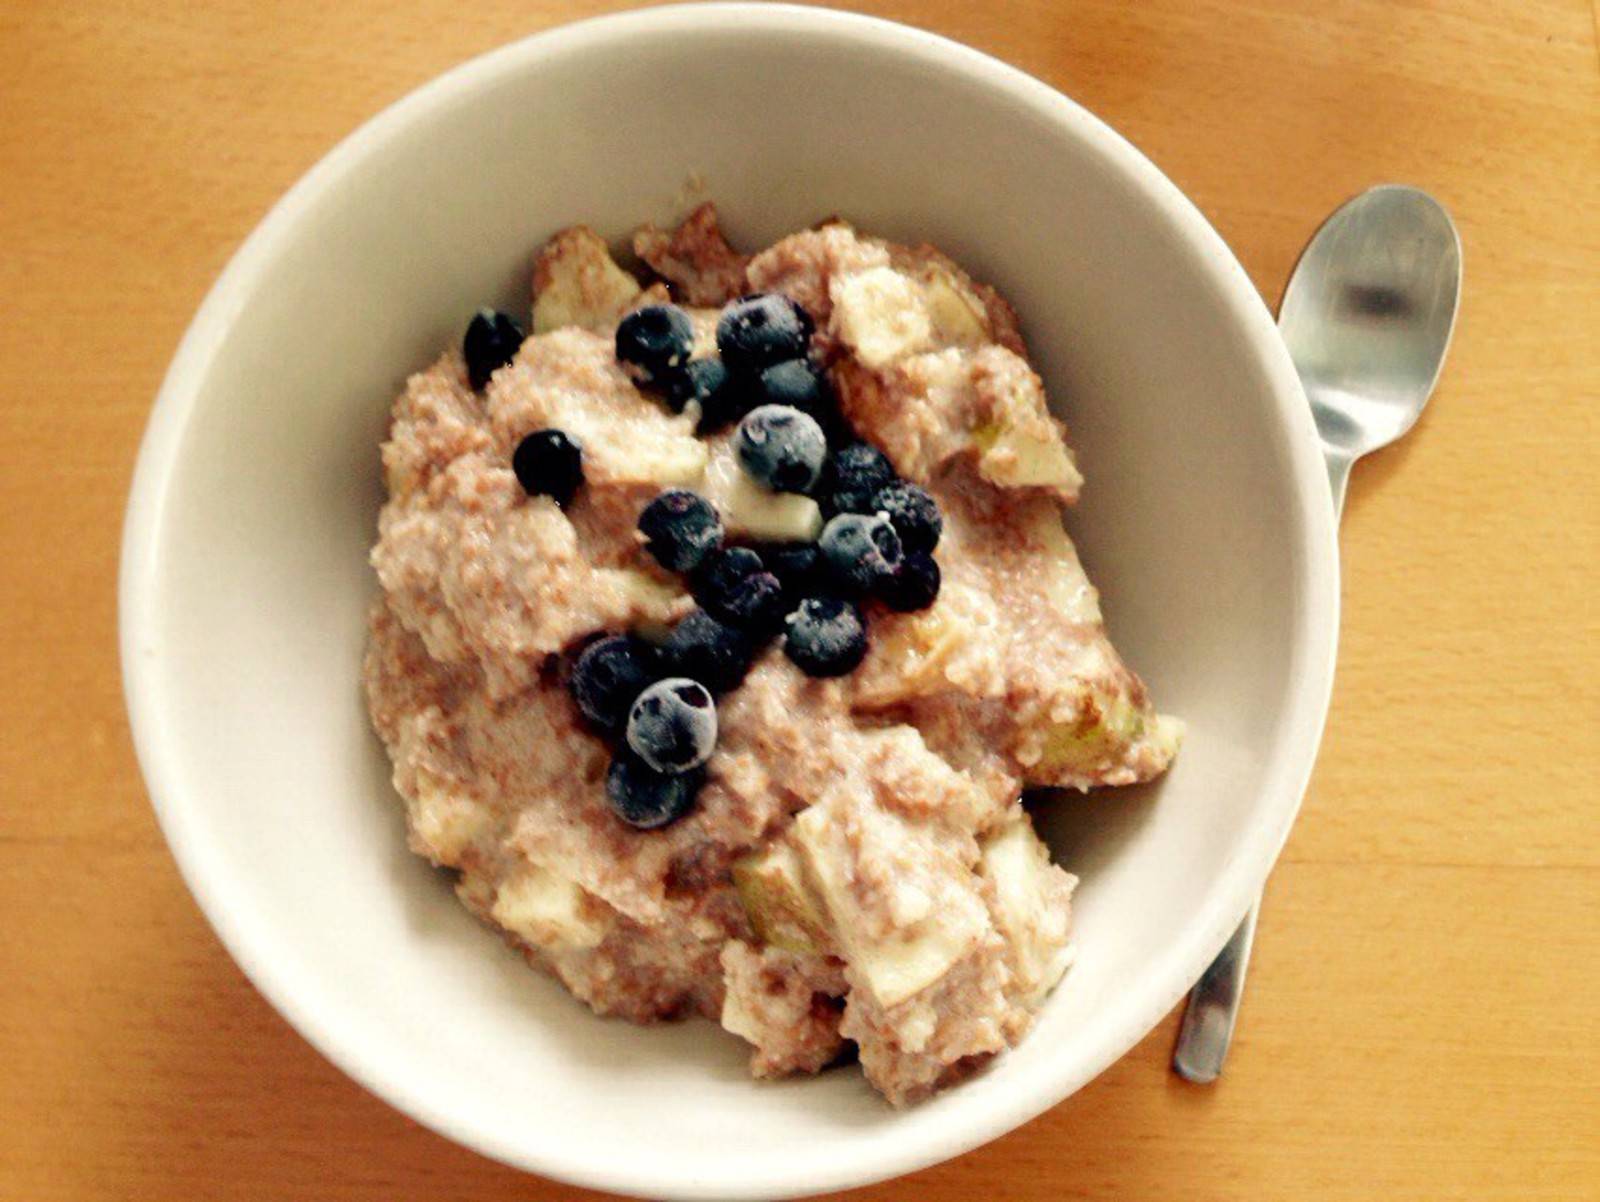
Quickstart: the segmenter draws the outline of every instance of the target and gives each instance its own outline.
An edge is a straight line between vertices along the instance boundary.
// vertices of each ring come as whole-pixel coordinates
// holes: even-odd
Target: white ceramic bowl
[[[274,208],[218,280],[178,350],[150,420],[127,516],[121,585],[122,653],[134,736],[151,795],[180,867],[219,935],[258,987],[309,1040],[362,1083],[432,1128],[514,1166],[599,1188],[671,1198],[774,1198],[867,1183],[957,1154],[1047,1109],[1121,1056],[1174,1005],[1247,908],[1287,834],[1312,765],[1331,683],[1337,612],[1333,516],[1305,402],[1268,314],[1238,263],[1196,209],[1125,140],[1047,86],[962,46],[897,25],[819,10],[766,6],[658,8],[557,29],[469,62],[393,106],[344,141]],[[383,751],[367,727],[358,679],[386,412],[403,379],[456,339],[475,305],[525,305],[531,250],[556,227],[582,220],[613,236],[678,212],[689,173],[703,176],[735,241],[750,248],[836,211],[879,234],[935,242],[1009,295],[1077,444],[1088,487],[1072,523],[1123,652],[1190,732],[1176,770],[1156,789],[1064,801],[1043,823],[1061,860],[1084,877],[1077,908],[1078,961],[1022,1046],[969,1083],[902,1114],[887,1108],[851,1070],[772,1085],[747,1079],[742,1044],[703,1022],[644,1029],[594,1018],[468,918],[440,877],[408,853]]]

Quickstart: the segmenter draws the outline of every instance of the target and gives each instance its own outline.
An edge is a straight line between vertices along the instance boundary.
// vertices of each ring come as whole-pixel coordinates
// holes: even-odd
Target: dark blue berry
[[[736,451],[742,467],[756,481],[772,491],[806,493],[816,486],[828,451],[824,433],[814,418],[792,407],[768,404],[755,409],[742,419],[735,441]]]
[[[606,794],[613,810],[621,820],[638,829],[654,829],[666,826],[684,816],[692,807],[697,793],[703,782],[703,772],[697,771],[673,775],[658,773],[631,753],[624,750],[614,758],[607,775]]]
[[[787,656],[807,675],[815,677],[836,677],[852,672],[860,663],[867,652],[866,630],[860,611],[851,603],[834,597],[805,599],[787,619],[784,649]]]
[[[716,618],[753,636],[770,633],[780,624],[784,611],[784,589],[776,575],[766,570],[760,555],[747,547],[731,547],[710,555],[694,579],[694,595],[702,606]]]
[[[638,382],[666,387],[684,370],[689,361],[694,339],[693,323],[685,311],[674,305],[650,305],[629,313],[619,323],[615,337],[615,354],[627,373]]]
[[[655,649],[641,640],[627,635],[612,635],[594,642],[581,653],[573,667],[569,688],[577,707],[591,721],[606,731],[616,732],[622,729],[634,701],[641,692],[659,677]]]
[[[732,590],[720,608],[713,611],[718,617],[744,631],[752,637],[768,635],[780,627],[786,608],[786,591],[777,576],[769,572],[760,572],[748,577]]]
[[[886,515],[842,513],[830,520],[819,536],[818,545],[835,580],[850,593],[868,593],[898,570],[903,558],[903,548],[891,522]]]
[[[635,700],[629,714],[626,732],[628,747],[656,772],[675,774],[686,772],[707,762],[715,746],[717,735],[717,710],[711,694],[703,685],[689,678],[673,677],[649,686]]]
[[[706,499],[688,489],[674,488],[662,492],[641,511],[637,527],[646,539],[646,549],[662,566],[671,571],[684,572],[694,569],[721,544],[723,528],[715,509]]]
[[[713,432],[727,425],[744,411],[739,399],[747,392],[733,381],[726,366],[720,359],[705,358],[690,361],[681,373],[671,379],[668,386],[667,401],[674,412],[683,412],[692,401],[700,407],[696,430],[701,433]]]
[[[842,448],[835,453],[829,466],[828,503],[834,513],[871,513],[877,494],[897,479],[893,467],[881,451],[866,442],[856,442]]]
[[[854,435],[840,413],[825,374],[808,359],[796,359],[778,363],[762,370],[756,382],[756,404],[778,404],[798,409],[812,417],[822,429],[830,446],[842,446],[854,440]]]
[[[791,609],[805,596],[817,595],[825,590],[826,574],[820,551],[814,543],[766,544],[760,548],[760,554],[769,571],[777,577],[783,586],[786,610]]]
[[[905,481],[898,481],[877,492],[872,504],[875,511],[887,513],[907,552],[931,552],[938,544],[943,528],[942,516],[934,498],[919,486]]]
[[[732,371],[753,374],[774,363],[804,357],[815,325],[801,306],[782,294],[770,293],[744,297],[727,306],[718,321],[716,336],[722,358]]]
[[[481,391],[497,369],[511,363],[524,339],[523,330],[508,314],[484,307],[473,317],[467,328],[463,341],[463,354],[466,362],[470,386],[476,391]]]
[[[738,686],[748,672],[754,658],[754,648],[746,636],[734,627],[719,620],[702,608],[691,612],[673,628],[661,647],[662,659],[673,673],[699,681],[714,693],[726,692]]]
[[[818,418],[832,407],[832,397],[825,378],[809,359],[799,358],[776,363],[762,370],[758,378],[759,391],[764,403],[791,406]]]
[[[941,572],[938,564],[931,554],[923,551],[915,551],[907,554],[896,571],[889,577],[879,583],[875,593],[889,608],[901,612],[911,612],[925,609],[932,605],[938,596],[941,582]]]
[[[531,433],[522,439],[513,453],[512,466],[518,480],[529,496],[548,495],[565,508],[584,481],[581,445],[563,431],[556,429],[546,429]]]
[[[765,565],[759,553],[746,546],[734,546],[720,550],[709,556],[693,578],[693,591],[697,599],[709,609],[724,595],[746,578],[765,570]]]

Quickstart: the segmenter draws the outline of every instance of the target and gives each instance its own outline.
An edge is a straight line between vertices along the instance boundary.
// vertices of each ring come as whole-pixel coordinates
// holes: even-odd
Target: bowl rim
[[[160,387],[139,450],[124,522],[118,586],[119,640],[125,697],[136,755],[158,821],[186,884],[221,941],[255,987],[312,1046],[366,1089],[436,1132],[507,1165],[589,1188],[666,1198],[728,1199],[794,1197],[869,1184],[955,1157],[1031,1120],[1100,1074],[1154,1028],[1213,958],[1254,901],[1290,831],[1312,771],[1330,700],[1339,622],[1339,578],[1334,512],[1310,409],[1271,316],[1244,269],[1196,206],[1129,141],[1068,97],[1016,67],[943,36],[881,18],[791,4],[723,2],[643,8],[553,27],[471,58],[399,98],[341,140],[276,202],[236,251],[192,318]],[[1101,1040],[1097,1053],[1072,1066],[1036,1056],[1000,1102],[985,1109],[950,1107],[945,1121],[925,1125],[917,1138],[881,1141],[850,1156],[833,1155],[765,1166],[761,1172],[717,1176],[717,1166],[700,1163],[665,1172],[658,1165],[637,1169],[622,1157],[606,1165],[578,1161],[559,1146],[539,1147],[496,1137],[447,1112],[386,1061],[359,1055],[319,1010],[315,991],[265,958],[229,907],[230,882],[211,866],[186,817],[192,805],[179,791],[174,749],[164,739],[159,685],[147,634],[157,617],[157,579],[169,486],[182,441],[224,334],[303,213],[375,157],[414,118],[539,64],[542,58],[736,22],[768,36],[827,36],[973,80],[1086,142],[1177,229],[1226,312],[1243,332],[1276,401],[1282,440],[1303,517],[1302,604],[1294,634],[1306,668],[1291,692],[1275,767],[1262,792],[1278,799],[1270,819],[1243,833],[1230,863],[1166,960],[1170,967],[1140,1006],[1128,1009]]]

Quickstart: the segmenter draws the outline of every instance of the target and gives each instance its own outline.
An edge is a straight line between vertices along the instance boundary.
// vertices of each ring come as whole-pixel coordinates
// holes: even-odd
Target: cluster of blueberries
[[[858,667],[868,648],[862,600],[870,597],[901,613],[929,607],[939,592],[940,572],[932,553],[943,530],[938,505],[926,491],[898,477],[882,451],[856,438],[838,412],[824,375],[808,356],[813,323],[803,308],[782,294],[761,294],[734,301],[722,313],[716,330],[720,358],[692,359],[693,329],[688,313],[673,305],[652,305],[625,316],[616,333],[616,356],[634,382],[658,394],[677,413],[697,404],[699,431],[712,432],[738,421],[733,443],[743,471],[767,491],[808,494],[828,518],[816,542],[728,546],[720,517],[709,500],[688,489],[668,488],[647,505],[637,522],[649,552],[667,570],[685,574],[697,605],[658,647],[629,633],[605,636],[586,647],[572,667],[569,687],[580,712],[618,745],[606,783],[608,798],[618,815],[637,828],[663,827],[691,808],[717,737],[716,695],[738,687],[765,643],[781,636],[783,652],[804,672],[815,677],[843,676]],[[583,481],[581,447],[560,430],[541,430],[524,437],[513,455],[513,470],[524,488],[567,505]],[[508,316],[486,311],[474,318],[463,345],[474,389],[515,356],[523,333]]]

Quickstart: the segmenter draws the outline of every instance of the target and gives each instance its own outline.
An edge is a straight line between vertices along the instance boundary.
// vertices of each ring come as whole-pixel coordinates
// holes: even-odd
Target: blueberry
[[[564,509],[584,481],[581,444],[559,429],[544,429],[529,434],[520,441],[513,454],[512,467],[519,482],[530,496],[549,495]]]
[[[758,388],[764,403],[791,406],[820,420],[832,407],[832,395],[824,375],[808,358],[797,358],[776,363],[762,370],[758,378]]]
[[[903,548],[891,522],[886,515],[842,513],[830,520],[821,532],[818,545],[835,580],[851,592],[865,593],[873,590],[896,571],[903,559]]]
[[[873,510],[887,513],[907,552],[930,552],[938,545],[943,525],[941,513],[933,497],[917,485],[902,481],[897,481],[877,493],[872,503]]]
[[[716,707],[709,690],[690,678],[672,677],[649,686],[634,701],[628,717],[626,736],[629,748],[652,769],[660,773],[679,774],[704,764],[715,747],[718,726]]]
[[[749,547],[735,546],[723,549],[709,556],[696,574],[693,583],[693,593],[704,606],[709,599],[713,603],[748,577],[764,571],[765,565],[759,553]]]
[[[468,326],[463,341],[463,353],[467,366],[469,383],[473,390],[481,391],[497,369],[511,363],[524,339],[523,330],[508,314],[484,307],[473,317]]]
[[[753,374],[774,363],[804,357],[815,325],[803,308],[783,294],[769,293],[744,297],[727,305],[718,321],[716,339],[722,357],[732,371]]]
[[[805,599],[787,619],[784,652],[807,675],[815,677],[832,677],[847,674],[859,665],[867,651],[866,631],[860,611],[851,603],[833,597]]]
[[[615,354],[627,373],[638,382],[666,386],[683,371],[689,361],[694,339],[693,323],[685,311],[674,305],[650,305],[631,312],[619,323],[615,338]]]
[[[730,423],[744,411],[741,402],[745,392],[731,377],[726,365],[719,359],[708,358],[689,361],[681,373],[671,378],[666,398],[674,412],[683,412],[691,401],[699,405],[698,432],[703,434],[716,431]]]
[[[749,640],[737,629],[718,620],[704,609],[695,609],[677,624],[662,645],[662,658],[674,673],[699,681],[714,693],[722,693],[736,687],[748,672],[754,658],[754,649]]]
[[[625,751],[614,758],[607,775],[606,792],[613,810],[621,820],[638,829],[654,829],[666,826],[685,815],[693,805],[698,790],[703,782],[703,773],[696,771],[673,775],[658,773],[631,753]]]
[[[932,555],[924,551],[912,551],[907,554],[896,571],[888,578],[879,582],[876,594],[889,608],[901,612],[911,612],[926,609],[934,603],[940,590],[941,576],[939,565]]]
[[[759,551],[767,567],[780,581],[784,590],[786,607],[791,609],[801,598],[825,591],[826,575],[820,551],[814,543],[765,544]]]
[[[719,610],[714,611],[718,617],[754,638],[770,635],[780,627],[786,610],[786,592],[779,578],[773,573],[764,571],[748,577],[729,594]]]
[[[790,406],[763,405],[746,415],[739,426],[735,443],[740,464],[752,478],[769,489],[780,492],[809,492],[819,480],[827,452],[827,443],[821,428],[814,418]]]
[[[853,440],[855,436],[839,412],[833,393],[824,373],[808,359],[794,359],[775,364],[761,371],[755,383],[756,404],[778,404],[798,409],[813,418],[822,429],[830,446],[841,446]]]
[[[780,625],[784,612],[784,588],[777,576],[766,570],[760,555],[746,547],[732,547],[710,555],[694,579],[695,597],[707,611],[719,620],[754,636],[770,633]]]
[[[576,705],[583,714],[602,729],[614,732],[622,729],[635,698],[659,676],[654,648],[641,640],[627,635],[612,635],[594,642],[581,653],[573,667],[569,688]]]
[[[864,441],[842,447],[832,458],[827,500],[835,513],[875,513],[874,502],[878,493],[896,480],[894,468],[880,450]]]
[[[646,549],[665,569],[683,573],[694,569],[721,544],[723,528],[715,509],[706,499],[688,489],[674,488],[662,492],[644,508],[638,521],[638,529],[646,538]]]

